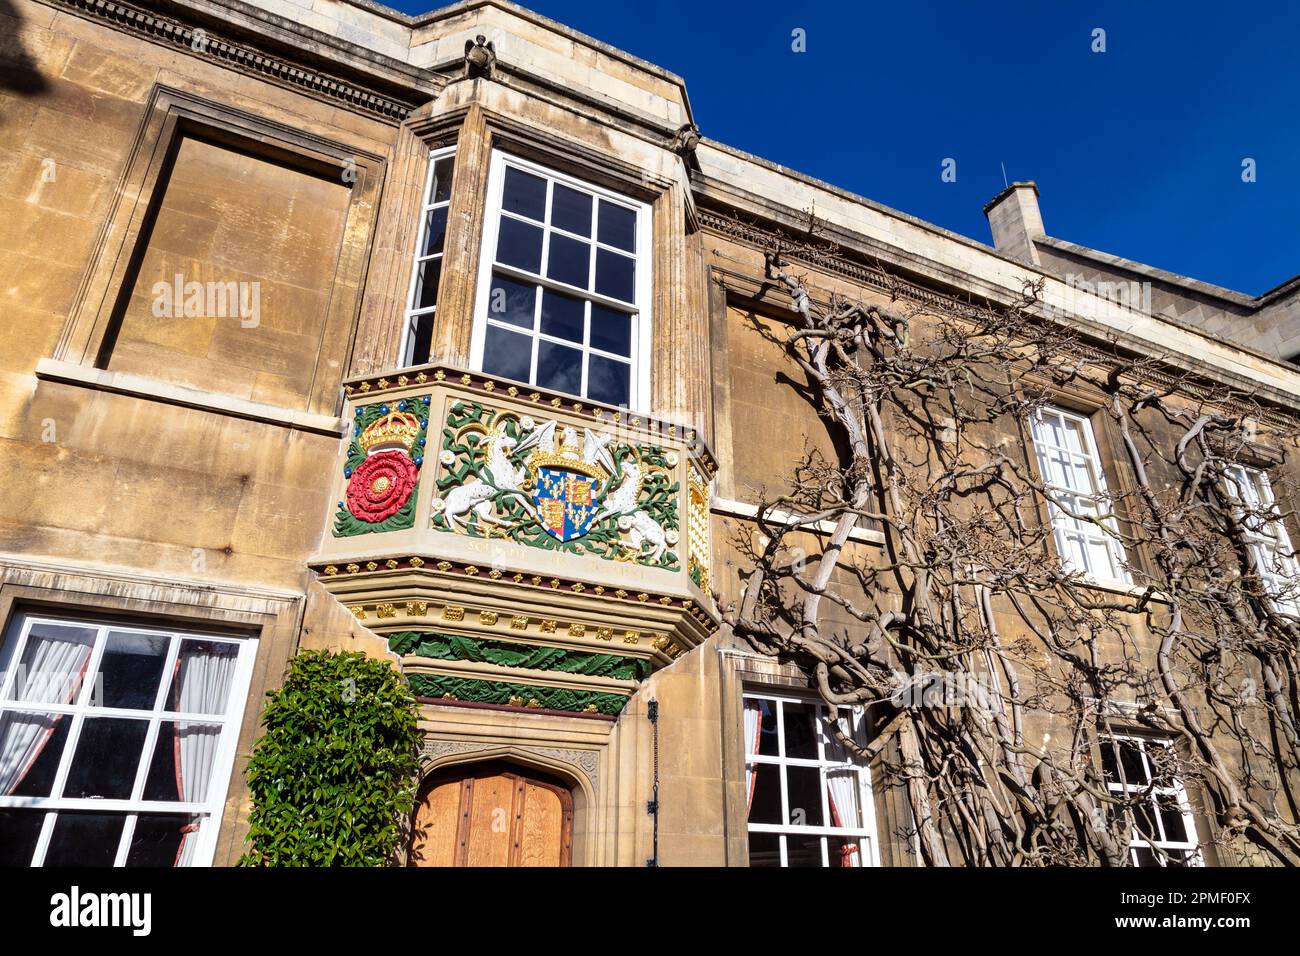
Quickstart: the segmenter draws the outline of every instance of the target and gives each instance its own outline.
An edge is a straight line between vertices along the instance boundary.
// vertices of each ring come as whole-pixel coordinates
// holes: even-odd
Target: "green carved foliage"
[[[255,746],[246,774],[253,802],[249,836],[250,847],[240,863],[246,866],[379,866],[392,864],[403,844],[405,824],[414,805],[421,734],[418,729],[416,703],[400,675],[389,664],[354,653],[307,651],[292,659],[283,687],[269,693],[263,720],[266,730]]]
[[[539,669],[566,673],[608,677],[624,680],[640,680],[649,675],[650,665],[647,660],[615,654],[604,654],[563,648],[545,647],[460,635],[432,632],[403,632],[388,635],[389,646],[395,653],[445,660],[460,660],[490,663],[498,666]]]
[[[535,701],[543,708],[581,713],[594,704],[598,713],[614,716],[620,713],[628,698],[624,695],[467,678],[428,674],[412,674],[409,679],[413,690],[422,697],[437,698],[449,696],[457,700],[507,705],[512,697]]]

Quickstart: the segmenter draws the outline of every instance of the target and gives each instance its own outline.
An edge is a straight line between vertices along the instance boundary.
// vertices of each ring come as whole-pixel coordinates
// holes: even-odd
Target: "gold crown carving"
[[[368,454],[374,449],[400,448],[408,451],[419,435],[420,425],[417,417],[409,413],[393,411],[369,425],[358,438],[358,443],[363,452]]]
[[[605,480],[608,476],[604,469],[596,465],[584,461],[579,447],[575,440],[562,443],[558,453],[536,453],[529,458],[528,463],[530,475],[535,483],[537,470],[542,467],[556,467],[580,473],[599,481]]]

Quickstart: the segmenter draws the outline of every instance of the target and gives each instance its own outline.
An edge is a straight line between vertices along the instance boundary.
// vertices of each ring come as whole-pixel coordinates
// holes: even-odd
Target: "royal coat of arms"
[[[550,422],[538,423],[527,417],[455,402],[448,416],[440,459],[439,497],[432,503],[434,528],[481,537],[497,535],[537,547],[549,547],[675,569],[679,560],[674,549],[678,541],[678,484],[671,479],[678,456],[652,445],[616,444],[612,433]]]

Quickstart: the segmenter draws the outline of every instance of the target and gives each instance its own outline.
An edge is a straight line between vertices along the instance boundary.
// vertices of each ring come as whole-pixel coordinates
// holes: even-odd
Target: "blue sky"
[[[991,239],[980,207],[1003,187],[1003,178],[1036,180],[1048,234],[1256,295],[1300,273],[1300,91],[1294,42],[1300,31],[1300,5],[1282,2],[1212,4],[1051,0],[997,2],[800,3],[661,0],[593,3],[580,0],[528,0],[531,9],[682,75],[704,134],[986,243]],[[441,4],[395,0],[401,10],[420,12]],[[805,30],[807,52],[792,52],[792,30]],[[1256,182],[1242,182],[1242,160],[1255,159]],[[1094,28],[1105,29],[1106,52],[1092,53]],[[956,159],[956,182],[941,181],[942,163]]]

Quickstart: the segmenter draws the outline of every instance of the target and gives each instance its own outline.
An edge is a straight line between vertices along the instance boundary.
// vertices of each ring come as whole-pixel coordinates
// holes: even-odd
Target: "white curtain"
[[[212,714],[224,712],[237,660],[234,645],[197,643],[186,641],[178,658],[173,707],[180,712]],[[206,801],[220,738],[220,726],[179,720],[174,726],[174,757],[179,799],[183,802],[200,803]],[[182,828],[182,841],[177,853],[176,866],[190,866],[197,847],[197,840],[191,838],[198,828],[197,822]]]
[[[746,767],[747,811],[752,805],[756,781],[756,765],[749,762],[749,757],[758,753],[760,744],[761,724],[761,716],[760,703],[754,700],[744,700],[744,738],[746,746]]]
[[[13,698],[17,701],[34,704],[70,703],[81,686],[91,651],[90,643],[54,633],[40,634],[29,633],[23,660],[15,677]],[[15,710],[6,712],[0,726],[0,794],[11,795],[28,773],[64,715]]]
[[[856,828],[863,826],[859,803],[859,771],[853,767],[840,770],[827,769],[826,776],[829,802],[833,826]],[[860,747],[866,746],[865,716],[861,708],[855,711],[841,711],[836,723],[841,732]],[[853,759],[830,727],[826,729],[826,758],[839,763],[848,763]],[[862,866],[859,841],[850,837],[852,841],[841,848],[841,866],[852,867]]]

